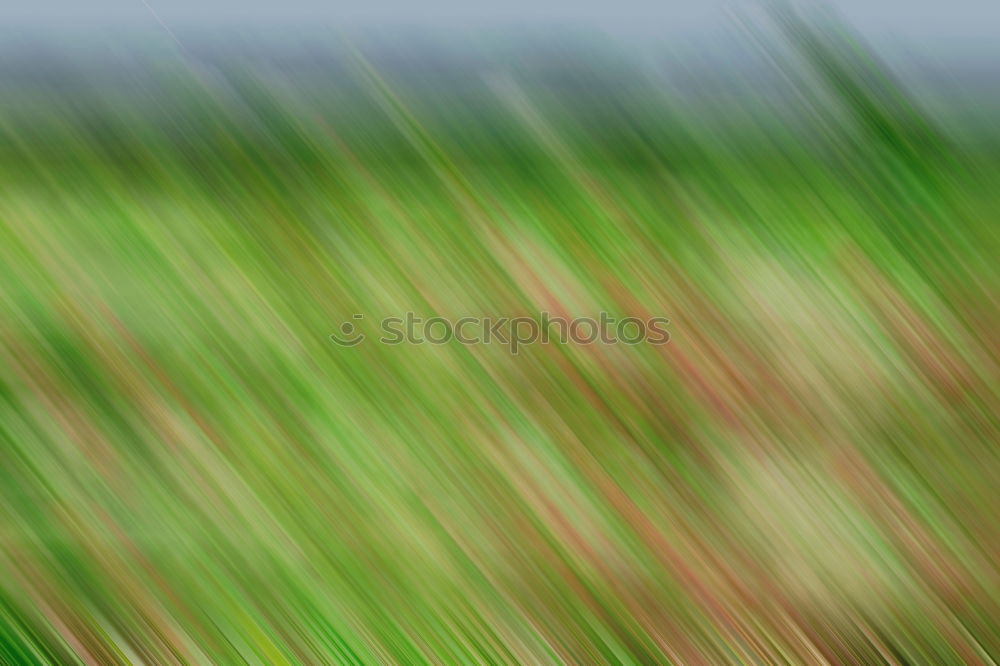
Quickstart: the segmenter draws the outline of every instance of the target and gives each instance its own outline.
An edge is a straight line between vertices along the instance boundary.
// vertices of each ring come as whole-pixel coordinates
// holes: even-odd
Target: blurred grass
[[[463,49],[440,62],[345,55],[330,76],[301,77],[249,63],[156,62],[118,84],[6,80],[0,119],[0,477],[0,660],[8,664],[637,663],[990,664],[1000,655],[998,482],[998,154],[985,136],[978,150],[956,144],[851,36],[781,13],[756,40],[769,74],[678,92],[655,71],[555,44],[536,58],[507,57],[461,69]],[[425,316],[597,315],[670,317],[671,343],[662,347],[533,345],[515,357],[498,345],[382,346],[375,322],[411,310]],[[368,343],[339,348],[326,337],[359,312]]]

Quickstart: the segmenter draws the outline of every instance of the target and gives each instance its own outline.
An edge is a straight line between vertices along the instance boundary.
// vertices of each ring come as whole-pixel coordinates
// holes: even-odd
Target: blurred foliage
[[[745,34],[731,71],[689,59],[644,58],[589,35],[373,38],[273,52],[201,35],[173,59],[134,44],[125,62],[22,55],[0,67],[0,657],[4,664],[650,663],[992,664],[1000,654],[998,327],[1000,159],[994,139],[935,119],[848,30],[781,11]],[[620,316],[671,318],[669,345],[532,345],[515,357],[499,345],[380,346],[376,322],[387,316],[594,316],[602,309]],[[369,340],[355,348],[336,347],[327,337],[356,313]]]

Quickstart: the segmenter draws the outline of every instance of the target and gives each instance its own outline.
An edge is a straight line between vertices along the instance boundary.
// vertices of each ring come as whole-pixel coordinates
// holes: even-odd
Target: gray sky
[[[166,24],[203,21],[228,22],[383,20],[430,22],[439,24],[510,19],[582,19],[609,25],[660,25],[686,29],[723,21],[728,7],[752,6],[754,0],[496,0],[488,2],[469,0],[0,0],[0,23],[13,24],[24,22],[57,25],[99,23],[151,23],[155,12]],[[859,29],[914,37],[927,36],[961,38],[968,36],[1000,38],[1000,0],[829,0],[829,4]]]

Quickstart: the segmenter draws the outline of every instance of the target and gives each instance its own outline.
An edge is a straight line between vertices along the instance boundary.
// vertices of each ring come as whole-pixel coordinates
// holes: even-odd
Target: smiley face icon
[[[345,321],[339,328],[339,333],[333,333],[328,336],[334,343],[340,346],[352,347],[364,341],[366,336],[358,332],[354,324],[349,321]],[[361,320],[365,316],[361,314],[355,314],[352,319]]]

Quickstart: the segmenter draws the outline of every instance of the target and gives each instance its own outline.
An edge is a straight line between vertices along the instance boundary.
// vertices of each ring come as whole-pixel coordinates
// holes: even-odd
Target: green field
[[[919,97],[846,32],[778,13],[763,31],[746,34],[750,73],[684,60],[673,78],[618,46],[581,41],[474,39],[411,52],[347,38],[286,60],[259,62],[226,45],[218,58],[185,38],[172,56],[140,43],[112,70],[84,57],[15,60],[0,72],[0,661],[4,664],[913,664],[993,664],[1000,659],[1000,217],[1000,141],[984,110]],[[603,311],[622,317],[670,319],[668,345],[532,344],[515,355],[503,344],[380,345],[377,321],[411,311],[426,318],[592,316]],[[353,320],[369,338],[357,347],[339,347],[328,337]]]

